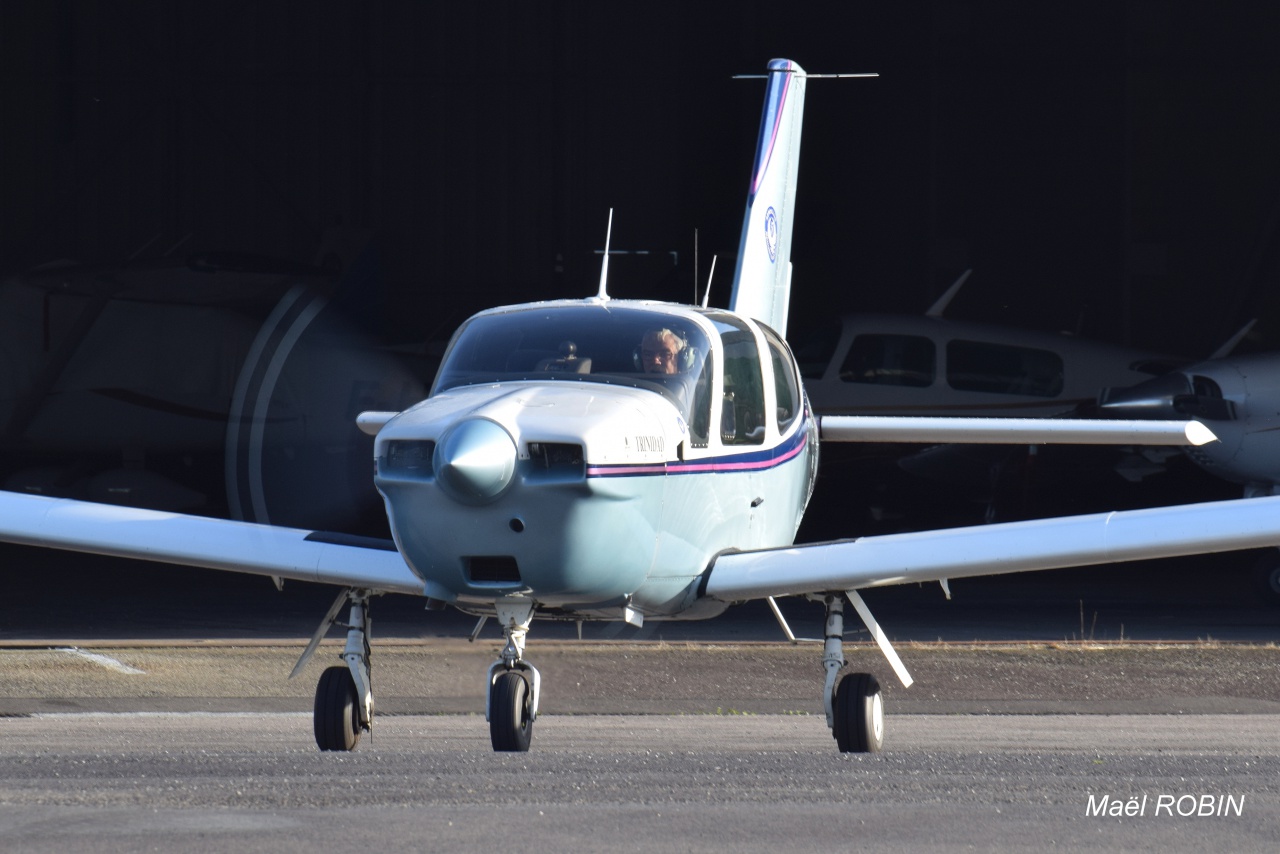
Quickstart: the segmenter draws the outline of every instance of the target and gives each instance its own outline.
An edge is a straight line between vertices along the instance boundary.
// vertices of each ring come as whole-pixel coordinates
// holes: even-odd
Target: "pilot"
[[[647,331],[641,340],[640,355],[643,370],[647,373],[674,374],[679,373],[685,368],[683,356],[688,345],[686,341],[670,329],[664,329]]]

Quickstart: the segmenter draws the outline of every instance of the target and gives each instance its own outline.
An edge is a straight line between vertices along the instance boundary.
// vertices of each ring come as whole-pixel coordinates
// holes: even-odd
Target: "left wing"
[[[62,499],[0,491],[0,540],[25,545],[47,547],[339,585],[377,591],[424,595],[424,583],[414,575],[391,541]]]
[[[1215,502],[879,536],[720,555],[702,579],[702,594],[727,602],[776,596],[846,591],[879,586],[1177,556],[1280,545],[1280,496]]]

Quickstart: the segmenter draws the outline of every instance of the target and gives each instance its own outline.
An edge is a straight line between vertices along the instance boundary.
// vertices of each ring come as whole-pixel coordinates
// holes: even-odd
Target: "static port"
[[[525,527],[524,521],[517,517],[511,519],[509,522],[509,526],[512,531],[516,533],[520,533],[524,531]]]

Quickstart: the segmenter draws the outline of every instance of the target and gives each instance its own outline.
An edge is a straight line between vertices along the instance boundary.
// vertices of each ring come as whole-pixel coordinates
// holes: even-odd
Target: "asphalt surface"
[[[1274,850],[1280,823],[1280,610],[1256,597],[1238,555],[956,582],[949,602],[934,585],[869,591],[865,597],[917,681],[904,690],[847,609],[847,659],[881,679],[889,716],[885,754],[839,756],[821,715],[821,646],[780,644],[781,631],[764,607],[746,606],[702,623],[588,624],[580,645],[573,624],[535,624],[526,653],[544,674],[542,710],[530,754],[493,755],[483,717],[483,675],[501,643],[492,623],[469,645],[474,618],[452,612],[424,612],[416,599],[386,596],[373,603],[376,730],[350,755],[320,755],[313,744],[309,711],[318,674],[342,651],[337,629],[297,681],[285,678],[335,590],[293,583],[279,594],[263,579],[7,546],[0,554],[13,585],[0,629],[0,834],[5,852],[303,850],[361,845],[388,850],[490,851],[499,846],[608,851],[831,851],[865,846],[887,851],[984,850]],[[798,635],[820,635],[821,608],[786,599],[781,604]],[[1089,813],[1104,794],[1110,803],[1149,798],[1140,817]],[[1218,815],[1155,813],[1162,795],[1183,810],[1209,796]]]
[[[493,754],[481,721],[468,716],[392,717],[380,723],[373,740],[350,755],[319,754],[311,744],[305,715],[203,715],[127,716],[69,715],[6,720],[0,755],[0,827],[6,851],[314,851],[357,846],[374,850],[474,851],[516,848],[605,851],[918,851],[991,850],[1273,851],[1280,825],[1280,755],[1274,716],[904,716],[896,722],[893,750],[875,756],[838,755],[821,719],[810,716],[548,716],[537,721],[535,749],[526,754]],[[1143,815],[1120,817],[1092,814],[1102,799],[1143,806]]]

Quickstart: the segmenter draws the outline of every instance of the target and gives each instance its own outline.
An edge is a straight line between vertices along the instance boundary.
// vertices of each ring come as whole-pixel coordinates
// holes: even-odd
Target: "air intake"
[[[585,476],[585,468],[583,447],[579,444],[565,443],[531,442],[527,445],[529,453],[529,464],[526,471],[528,479],[538,482],[582,480]]]
[[[513,556],[473,556],[466,559],[469,574],[471,582],[488,583],[519,583],[521,579],[517,562]]]
[[[394,440],[387,443],[385,468],[387,473],[424,477],[430,477],[433,473],[433,456],[436,442],[429,440]]]

